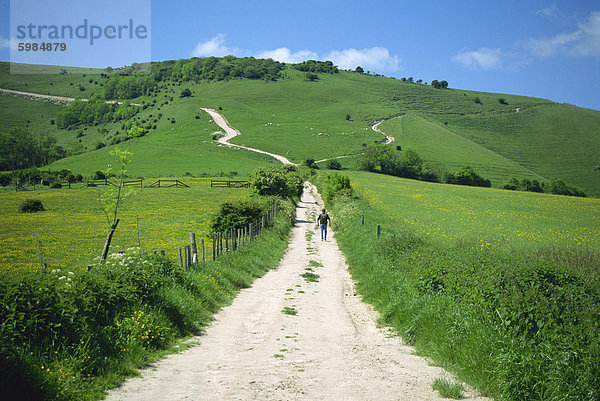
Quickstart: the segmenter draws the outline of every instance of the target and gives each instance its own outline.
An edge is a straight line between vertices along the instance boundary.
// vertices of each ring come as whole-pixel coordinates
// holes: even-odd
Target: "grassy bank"
[[[116,385],[139,368],[166,352],[172,352],[185,346],[178,339],[200,332],[211,320],[213,313],[230,302],[240,288],[248,287],[255,278],[276,267],[286,248],[295,210],[292,202],[279,205],[280,213],[273,225],[248,246],[222,256],[215,261],[196,265],[189,271],[179,269],[174,261],[163,257],[139,255],[135,250],[113,255],[106,264],[89,272],[54,269],[48,273],[24,273],[0,276],[0,300],[5,307],[0,312],[0,379],[4,399],[20,399],[94,400],[101,398],[106,390]]]
[[[488,237],[478,238],[477,221],[485,223],[489,189],[479,189],[474,193],[464,192],[455,206],[470,205],[471,223],[460,223],[461,213],[454,213],[449,207],[443,212],[422,200],[419,212],[402,203],[404,199],[398,195],[383,202],[376,202],[377,192],[366,197],[367,181],[358,186],[360,198],[343,198],[331,206],[336,238],[347,258],[351,273],[364,300],[380,310],[382,323],[391,326],[421,353],[489,396],[507,400],[590,400],[600,398],[600,282],[597,268],[600,258],[597,247],[567,246],[548,237],[546,246],[525,246],[523,241],[490,243]],[[440,231],[423,232],[420,228],[431,208],[447,217]],[[551,209],[529,217],[531,233],[537,232],[536,224],[558,212]],[[393,214],[399,210],[414,210],[412,224]],[[387,188],[413,185],[410,181],[391,178]],[[376,237],[376,224],[382,224],[381,238]],[[508,220],[504,229],[509,232],[514,223]],[[452,238],[441,235],[449,231]],[[413,188],[413,194],[419,194],[418,188]],[[509,201],[504,208],[513,207]],[[435,227],[435,220],[427,223]],[[567,215],[574,211],[565,209]]]

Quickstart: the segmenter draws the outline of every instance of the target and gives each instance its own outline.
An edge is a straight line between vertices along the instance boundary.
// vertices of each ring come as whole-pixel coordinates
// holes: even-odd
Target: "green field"
[[[108,230],[108,224],[99,199],[105,187],[83,188],[66,189],[45,189],[32,192],[17,192],[5,190],[0,193],[0,240],[3,244],[0,254],[0,272],[5,273],[26,270],[38,270],[41,257],[46,260],[50,268],[82,269],[89,264],[95,264],[101,253]],[[209,238],[211,219],[223,202],[249,196],[248,189],[210,188],[210,179],[181,178],[191,188],[143,188],[123,204],[120,223],[114,237],[112,251],[140,246],[147,251],[164,250],[172,257],[178,255],[178,250],[189,243],[189,232],[196,232],[198,241]],[[47,211],[35,213],[20,213],[19,207],[23,200],[31,198],[40,199]],[[212,252],[212,240],[206,246],[207,252]],[[147,186],[155,180],[147,180]]]
[[[371,206],[383,212],[389,221],[381,222],[383,226],[400,224],[412,227],[418,234],[445,245],[455,245],[462,242],[478,244],[482,247],[494,247],[507,248],[576,247],[589,248],[600,252],[600,199],[576,198],[552,195],[510,191],[491,188],[479,188],[422,182],[369,173],[353,172],[349,175],[356,191]]]

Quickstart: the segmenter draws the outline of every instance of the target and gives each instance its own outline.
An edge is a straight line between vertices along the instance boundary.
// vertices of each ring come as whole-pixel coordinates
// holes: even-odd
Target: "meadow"
[[[399,224],[413,228],[416,233],[444,245],[452,245],[462,242],[479,244],[483,247],[496,247],[514,249],[554,247],[582,247],[600,251],[600,199],[579,198],[524,192],[517,192],[491,188],[486,189],[424,182],[360,172],[349,172],[355,191],[373,207],[385,213],[387,221],[381,222],[383,226]]]
[[[55,268],[80,270],[91,264],[95,265],[101,253],[108,230],[108,225],[99,197],[107,189],[103,187],[90,188],[82,187],[67,189],[49,189],[44,186],[42,190],[17,192],[7,189],[0,191],[0,239],[3,245],[0,255],[0,273],[39,270],[40,258],[48,263],[49,269]],[[197,233],[197,240],[206,239],[206,251],[211,253],[212,241],[208,241],[211,219],[223,202],[249,197],[249,190],[244,188],[210,188],[210,178],[179,178],[190,188],[143,188],[123,203],[120,215],[121,221],[115,234],[111,251],[139,247],[150,252],[164,249],[169,256],[176,257],[179,248],[189,244],[189,232]],[[24,200],[32,198],[41,200],[47,211],[35,213],[21,213],[18,208]],[[146,180],[147,186],[155,180]]]
[[[369,173],[349,172],[355,196],[338,198],[329,204],[337,241],[346,256],[350,271],[364,300],[374,305],[381,314],[381,323],[393,327],[406,342],[415,346],[419,354],[428,357],[486,395],[497,399],[516,400],[589,400],[599,398],[600,335],[600,284],[599,201],[541,194],[518,193],[490,188],[473,188],[421,182]],[[317,179],[320,192],[326,185]],[[380,237],[375,236],[377,224],[381,229]]]

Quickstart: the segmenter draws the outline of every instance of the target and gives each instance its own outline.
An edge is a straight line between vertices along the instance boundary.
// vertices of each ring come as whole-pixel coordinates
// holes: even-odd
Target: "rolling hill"
[[[560,178],[594,196],[600,195],[600,175],[592,169],[599,163],[600,135],[600,112],[537,98],[451,89],[436,89],[429,85],[404,82],[396,79],[344,71],[337,73],[317,73],[318,79],[309,80],[305,73],[286,65],[275,81],[238,78],[219,80],[186,80],[179,77],[161,77],[154,92],[130,100],[143,105],[130,122],[150,127],[146,135],[131,142],[136,161],[131,166],[131,174],[138,176],[158,175],[207,174],[235,171],[243,175],[269,160],[243,151],[217,147],[211,136],[218,129],[200,107],[218,107],[233,126],[243,132],[233,142],[284,155],[296,163],[310,157],[316,160],[360,152],[363,146],[381,140],[382,136],[369,128],[373,121],[403,115],[382,124],[379,128],[398,139],[392,146],[416,149],[426,161],[453,171],[468,163],[482,175],[491,179],[493,186],[499,186],[512,177],[545,180]],[[0,132],[20,125],[36,133],[50,133],[67,149],[80,154],[57,161],[48,168],[67,168],[86,174],[105,168],[111,143],[123,133],[123,121],[81,126],[68,130],[57,128],[49,122],[59,106],[1,94]],[[106,84],[118,73],[80,74],[10,76],[7,63],[0,65],[0,88],[85,98],[102,93]],[[184,89],[189,89],[191,97],[180,97]],[[352,167],[352,159],[344,159],[344,167]]]

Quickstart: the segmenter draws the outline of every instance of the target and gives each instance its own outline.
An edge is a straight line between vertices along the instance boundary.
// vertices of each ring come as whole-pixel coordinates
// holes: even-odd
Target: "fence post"
[[[216,244],[215,233],[213,233],[213,249],[212,247],[213,255],[213,261],[216,260],[216,246],[215,246]]]
[[[364,215],[362,215],[362,224],[364,227]]]
[[[378,223],[377,228],[377,239],[379,239],[381,231],[380,226]]]
[[[182,251],[180,247],[179,249],[179,262],[180,268],[184,269],[183,268],[183,264]]]
[[[205,262],[205,248],[204,239],[201,240],[202,252],[202,262]]]
[[[192,257],[191,251],[191,247],[190,245],[186,245],[185,249],[186,253],[186,269],[188,269],[191,267]]]
[[[192,254],[192,263],[198,263],[198,256],[196,238],[195,233],[191,232],[193,233],[190,233],[190,239]]]
[[[161,256],[165,256],[165,253],[166,255],[164,248],[163,250],[162,248],[160,252]]]

